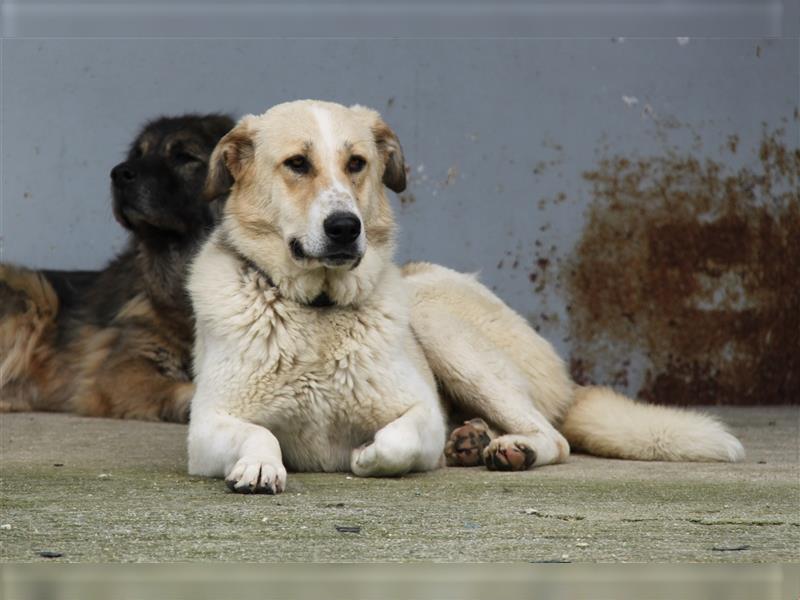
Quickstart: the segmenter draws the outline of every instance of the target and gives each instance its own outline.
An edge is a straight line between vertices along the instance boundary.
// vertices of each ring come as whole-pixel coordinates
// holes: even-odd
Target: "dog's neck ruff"
[[[262,276],[270,287],[274,288],[278,292],[279,288],[274,282],[270,275],[262,268],[238,250],[224,232],[221,232],[219,239],[220,246],[231,254],[247,268],[256,272]],[[307,303],[297,303],[306,306],[314,308],[327,308],[335,306],[336,303],[324,291]]]

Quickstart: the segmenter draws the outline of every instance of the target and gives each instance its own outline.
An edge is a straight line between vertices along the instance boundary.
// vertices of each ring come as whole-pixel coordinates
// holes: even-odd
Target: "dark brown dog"
[[[0,411],[48,410],[77,412],[84,415],[155,420],[186,421],[193,389],[190,366],[194,324],[184,286],[186,266],[216,220],[216,207],[201,197],[209,156],[217,141],[233,126],[233,121],[225,115],[163,117],[147,124],[131,146],[126,160],[111,170],[114,216],[131,233],[128,247],[101,272],[36,271],[8,265],[0,266]]]

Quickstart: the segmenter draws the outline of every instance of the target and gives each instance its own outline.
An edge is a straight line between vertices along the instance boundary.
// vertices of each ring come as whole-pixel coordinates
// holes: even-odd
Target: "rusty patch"
[[[731,153],[736,153],[738,146],[740,140],[738,135],[734,134],[728,136],[727,141],[727,146]]]
[[[767,404],[800,403],[800,149],[786,147],[781,130],[765,133],[757,151],[758,165],[733,171],[721,163],[675,152],[637,160],[615,155],[601,160],[597,169],[583,175],[592,185],[594,198],[582,237],[563,272],[569,296],[572,376],[579,382],[599,381],[627,385],[627,357],[641,352],[650,364],[637,395],[650,401],[675,404]],[[728,148],[735,153],[740,140],[731,135]]]
[[[402,206],[410,205],[416,202],[415,194],[408,192],[403,194],[398,197]]]
[[[456,181],[458,177],[459,173],[458,167],[455,164],[447,169],[446,176],[444,180],[439,184],[439,188],[443,189],[453,185]]]

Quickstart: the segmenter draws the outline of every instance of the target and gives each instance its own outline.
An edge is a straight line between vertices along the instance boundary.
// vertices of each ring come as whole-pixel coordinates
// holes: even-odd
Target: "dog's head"
[[[114,215],[119,222],[143,241],[193,238],[209,229],[214,221],[215,207],[203,200],[202,192],[211,153],[219,139],[233,127],[234,123],[228,116],[212,114],[159,118],[147,124],[131,145],[126,160],[113,168],[111,172]]]
[[[360,106],[347,107],[333,103],[313,101],[298,101],[275,106],[262,115],[245,117],[222,139],[212,155],[206,190],[207,199],[229,194],[225,207],[225,228],[239,249],[268,272],[287,292],[289,279],[301,281],[297,291],[298,299],[320,290],[336,293],[346,279],[369,278],[392,254],[394,221],[383,186],[398,192],[405,188],[405,165],[399,140],[377,112]]]

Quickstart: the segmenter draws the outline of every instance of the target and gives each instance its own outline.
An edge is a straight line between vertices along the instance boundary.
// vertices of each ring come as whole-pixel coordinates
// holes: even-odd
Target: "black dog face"
[[[123,226],[133,232],[143,241],[162,243],[167,241],[193,240],[198,234],[204,234],[214,223],[214,209],[202,195],[210,154],[220,138],[235,125],[229,116],[212,114],[159,118],[147,124],[131,146],[126,160],[113,168],[111,172],[114,216]]]

